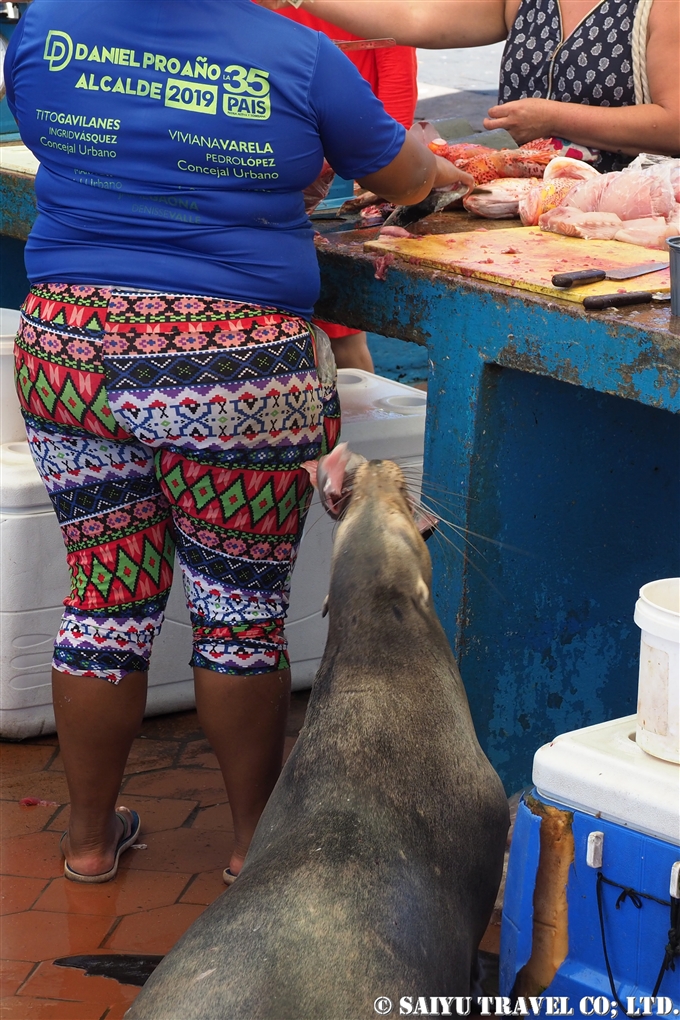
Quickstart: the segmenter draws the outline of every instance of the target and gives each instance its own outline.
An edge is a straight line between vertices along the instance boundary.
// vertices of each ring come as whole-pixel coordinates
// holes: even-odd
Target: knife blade
[[[606,279],[613,280],[624,280],[647,274],[652,272],[656,272],[668,267],[669,262],[651,262],[621,269],[602,270],[593,268],[585,270],[561,273],[552,276],[552,286],[567,288],[573,285],[582,285],[601,281]]]
[[[408,206],[397,206],[385,221],[383,226],[395,226],[406,227],[444,209],[459,198],[463,197],[470,191],[464,183],[454,185],[448,190],[433,190],[427,197],[417,204]]]
[[[396,46],[396,40],[390,36],[383,38],[364,39],[350,40],[331,40],[335,45],[343,51],[370,50],[381,48],[387,48]]]

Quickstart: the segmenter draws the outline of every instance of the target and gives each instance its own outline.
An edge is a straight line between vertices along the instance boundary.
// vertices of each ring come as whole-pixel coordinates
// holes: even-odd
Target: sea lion
[[[200,916],[151,977],[126,1016],[132,1020],[360,1020],[375,1018],[374,1000],[388,996],[397,1012],[401,996],[453,996],[469,994],[479,944],[492,910],[501,875],[508,822],[508,806],[501,782],[478,744],[458,668],[432,604],[430,556],[414,521],[402,471],[392,462],[374,461],[357,465],[349,504],[337,529],[332,562],[327,646],[311,694],[305,725],[261,819],[238,881]]]

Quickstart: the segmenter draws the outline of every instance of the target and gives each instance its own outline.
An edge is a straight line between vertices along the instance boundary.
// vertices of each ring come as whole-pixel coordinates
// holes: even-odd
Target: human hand
[[[470,192],[475,186],[474,178],[471,175],[457,167],[448,160],[443,157],[435,155],[436,166],[435,179],[433,184],[433,188],[443,188],[458,184],[465,184]]]
[[[556,107],[562,107],[561,103],[544,99],[528,98],[497,105],[489,109],[488,116],[483,122],[484,128],[488,130],[502,128],[509,132],[515,141],[520,145],[537,138],[546,137],[558,133],[555,124]]]
[[[286,6],[290,0],[254,0],[259,5],[267,8],[273,10],[279,9]]]

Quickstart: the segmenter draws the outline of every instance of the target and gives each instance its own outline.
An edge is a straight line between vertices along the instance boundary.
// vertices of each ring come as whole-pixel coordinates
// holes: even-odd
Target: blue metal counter
[[[581,306],[395,262],[389,266],[384,282],[375,278],[375,259],[363,254],[364,233],[330,235],[318,250],[322,273],[322,297],[317,307],[321,316],[428,345],[429,367],[424,492],[441,515],[468,532],[467,540],[448,529],[450,541],[431,542],[437,609],[458,657],[480,741],[511,793],[529,782],[534,751],[558,733],[635,712],[640,633],[632,618],[639,587],[646,581],[680,574],[680,416],[680,319],[671,320],[668,305],[587,314]]]
[[[671,320],[668,305],[587,314],[580,306],[394,262],[383,281],[375,279],[375,258],[362,253],[368,231],[328,235],[318,247],[323,293],[316,309],[321,317],[428,346],[429,375],[424,494],[439,514],[467,533],[467,539],[447,528],[431,543],[437,608],[459,660],[479,738],[510,792],[528,783],[534,750],[558,733],[634,712],[640,635],[632,616],[639,586],[652,579],[680,574],[680,422],[680,320]],[[3,234],[24,238],[32,220],[31,182],[3,172]],[[446,213],[436,230],[470,229],[467,216]]]

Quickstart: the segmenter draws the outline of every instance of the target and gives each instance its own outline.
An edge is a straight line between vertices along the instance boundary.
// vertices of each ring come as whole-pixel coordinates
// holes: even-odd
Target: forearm
[[[364,188],[395,204],[404,205],[414,204],[427,197],[434,185],[436,173],[436,159],[431,151],[407,135],[402,151],[389,166],[380,171],[360,179],[359,183]]]
[[[496,42],[507,37],[504,16],[504,0],[413,0],[304,0],[302,8],[351,32],[364,38],[393,37],[399,45],[430,48],[468,47]]]
[[[657,104],[613,108],[549,101],[551,107],[548,118],[553,127],[550,133],[584,145],[610,151],[620,151],[625,154],[634,155],[644,151],[672,155],[680,153],[680,125],[677,118]]]
[[[492,107],[484,124],[485,129],[505,128],[519,145],[537,138],[558,136],[583,145],[634,156],[643,151],[673,155],[680,152],[680,122],[674,101],[627,107],[598,107],[578,103],[529,98],[513,101]]]
[[[474,179],[468,174],[441,157],[434,154],[411,134],[406,133],[402,149],[392,162],[378,172],[359,179],[361,186],[390,202],[401,205],[415,204],[427,197],[433,187],[440,188],[462,183],[469,189],[474,188]]]

